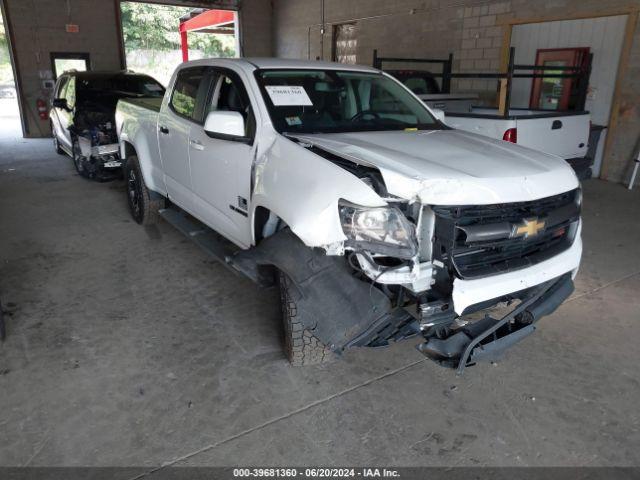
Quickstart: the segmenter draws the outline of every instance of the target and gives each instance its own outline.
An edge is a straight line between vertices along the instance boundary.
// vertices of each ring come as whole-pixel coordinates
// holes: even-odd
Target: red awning
[[[235,12],[226,10],[208,10],[180,24],[179,32],[195,31],[207,28],[213,28],[228,24],[233,23],[235,18]]]
[[[181,38],[181,46],[183,61],[188,61],[188,47],[187,32],[192,31],[204,30],[233,24],[235,20],[235,12],[227,10],[207,10],[190,19],[180,23],[179,30]]]

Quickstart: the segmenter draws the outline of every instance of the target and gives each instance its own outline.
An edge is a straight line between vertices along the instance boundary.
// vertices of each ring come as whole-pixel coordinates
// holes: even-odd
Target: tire
[[[56,135],[54,130],[53,129],[53,125],[51,125],[52,132],[53,138],[53,142],[54,148],[56,153],[60,155],[64,155],[64,151],[61,147],[58,140],[57,135]]]
[[[138,224],[145,225],[150,225],[157,224],[160,219],[159,210],[164,207],[164,199],[155,199],[147,187],[142,176],[139,162],[137,156],[134,155],[127,157],[125,169],[125,177],[129,209],[133,218]]]
[[[334,359],[335,354],[327,347],[309,330],[304,328],[298,316],[297,301],[299,294],[297,290],[287,275],[281,271],[278,271],[279,286],[284,328],[285,353],[289,361],[292,366],[304,366],[315,365],[328,362]]]
[[[85,157],[82,156],[80,147],[78,139],[74,137],[72,145],[72,159],[76,170],[79,175],[83,177],[88,177],[88,173],[84,165]]]

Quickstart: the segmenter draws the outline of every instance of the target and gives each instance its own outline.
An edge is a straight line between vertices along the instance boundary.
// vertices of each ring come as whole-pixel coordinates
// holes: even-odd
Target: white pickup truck
[[[162,100],[125,99],[117,105],[116,121],[131,213],[137,222],[146,225],[163,217],[227,265],[263,285],[280,284],[287,356],[295,366],[317,363],[356,346],[378,347],[416,335],[424,337],[417,349],[434,361],[459,368],[496,355],[534,330],[540,317],[550,314],[571,294],[581,255],[581,190],[573,170],[559,157],[450,128],[439,121],[411,91],[389,75],[368,67],[329,63],[271,59],[206,59],[179,65]]]
[[[441,93],[435,77],[429,71],[407,70],[389,70],[388,73],[398,79],[415,93],[429,108],[441,110],[445,113],[448,126],[497,139],[501,139],[563,158],[572,166],[581,180],[591,178],[591,169],[594,159],[587,156],[591,124],[589,111],[561,112],[546,110],[534,110],[523,108],[511,108],[507,116],[499,115],[498,109],[474,106],[478,100],[478,94],[453,93],[449,94]]]
[[[561,157],[571,165],[580,179],[590,178],[593,159],[587,157],[590,128],[590,114],[584,111],[576,112],[558,112],[511,108],[507,116],[500,116],[497,109],[478,107],[473,107],[467,112],[452,112],[446,113],[446,123],[451,127],[506,141]]]

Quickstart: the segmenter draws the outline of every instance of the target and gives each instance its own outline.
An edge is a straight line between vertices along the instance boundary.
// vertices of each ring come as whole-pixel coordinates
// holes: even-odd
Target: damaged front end
[[[78,172],[86,177],[103,181],[122,177],[122,162],[120,158],[118,139],[114,121],[109,114],[99,111],[91,110],[87,108],[77,114],[75,125],[69,129],[77,140],[77,147],[74,152],[74,160]]]
[[[537,201],[477,206],[431,206],[394,199],[393,209],[414,227],[396,227],[372,229],[378,239],[385,242],[383,248],[371,242],[353,242],[350,230],[353,223],[349,214],[341,217],[349,219],[343,227],[348,238],[344,245],[350,265],[389,297],[396,311],[387,318],[383,319],[349,342],[348,346],[380,346],[419,331],[426,341],[418,347],[425,356],[443,365],[457,368],[459,372],[476,361],[492,359],[535,330],[534,324],[543,316],[552,313],[573,291],[572,273],[576,272],[582,246],[579,239],[581,192],[577,189]],[[394,252],[389,249],[389,241],[402,247]],[[356,240],[366,240],[366,235],[359,235]],[[407,240],[414,233],[414,242]],[[502,314],[494,318],[501,308]]]
[[[303,325],[336,353],[350,347],[382,347],[421,334],[425,340],[417,347],[421,353],[442,365],[462,370],[477,361],[493,359],[535,330],[535,324],[540,318],[553,312],[573,291],[572,275],[578,267],[580,256],[580,190],[575,190],[536,201],[478,206],[432,206],[395,197],[374,186],[388,207],[363,207],[344,201],[339,201],[338,208],[345,241],[322,248],[309,249],[287,228],[267,238],[254,249],[239,254],[230,261],[236,268],[246,273],[257,265],[275,265],[293,280],[303,299],[297,310]],[[259,271],[255,270],[248,275],[259,279]]]

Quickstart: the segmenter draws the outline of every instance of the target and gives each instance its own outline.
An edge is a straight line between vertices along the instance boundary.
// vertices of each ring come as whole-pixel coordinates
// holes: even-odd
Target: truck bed
[[[505,119],[506,120],[530,119],[563,117],[585,115],[589,115],[588,111],[560,111],[538,110],[522,108],[511,108],[506,116],[499,115],[497,108],[478,107],[472,106],[469,112],[460,112],[458,111],[446,112],[447,117],[458,117],[481,118],[499,120]]]
[[[590,120],[590,113],[585,111],[561,112],[514,108],[510,109],[507,116],[500,116],[496,108],[473,107],[470,112],[450,111],[446,112],[446,123],[451,127],[497,139],[505,139],[505,133],[510,130],[512,135],[517,136],[516,144],[558,156],[567,160],[584,159],[587,153],[589,136]]]

